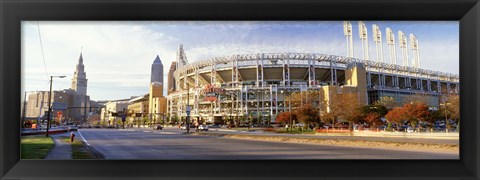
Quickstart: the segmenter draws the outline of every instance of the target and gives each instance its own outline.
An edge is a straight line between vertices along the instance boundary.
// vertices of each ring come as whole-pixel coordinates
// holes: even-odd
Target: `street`
[[[366,148],[334,146],[309,144],[277,142],[270,142],[227,138],[221,137],[188,135],[182,134],[185,132],[173,127],[167,127],[162,130],[143,129],[139,128],[119,129],[79,129],[80,138],[84,138],[88,144],[92,146],[98,151],[103,154],[106,159],[124,159],[167,160],[242,160],[246,159],[250,160],[261,159],[459,159],[458,153],[434,153]]]

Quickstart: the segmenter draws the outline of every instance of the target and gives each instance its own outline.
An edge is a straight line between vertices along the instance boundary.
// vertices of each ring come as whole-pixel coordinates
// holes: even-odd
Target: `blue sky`
[[[93,100],[114,100],[148,93],[148,86],[150,78],[150,67],[157,54],[161,57],[164,67],[164,82],[167,82],[167,75],[171,62],[176,59],[176,54],[179,44],[183,44],[189,61],[191,62],[218,56],[249,53],[291,52],[302,53],[319,53],[346,56],[346,42],[343,32],[343,21],[130,21],[113,22],[59,21],[23,21],[22,26],[22,82],[24,90],[28,91],[43,90],[48,90],[48,75],[67,75],[66,79],[55,79],[53,89],[57,90],[69,88],[72,76],[82,50],[88,82],[88,93]],[[459,25],[457,21],[366,21],[369,39],[370,59],[376,60],[375,45],[372,39],[372,24],[378,24],[382,32],[384,58],[386,62],[390,62],[384,35],[386,27],[390,27],[395,33],[397,43],[398,39],[397,31],[401,30],[407,35],[413,33],[418,38],[420,50],[421,68],[451,73],[459,75]],[[352,21],[355,57],[361,58],[361,42],[358,36],[358,21]],[[397,44],[397,59],[398,64],[402,64],[400,49]],[[45,70],[40,43],[39,32],[41,36],[45,58]]]

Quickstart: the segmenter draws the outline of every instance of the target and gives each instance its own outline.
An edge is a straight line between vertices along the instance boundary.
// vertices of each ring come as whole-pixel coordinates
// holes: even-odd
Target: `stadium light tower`
[[[410,46],[413,53],[414,58],[413,61],[413,66],[417,68],[420,68],[420,63],[419,52],[418,41],[415,35],[411,33],[410,34]]]
[[[391,63],[396,65],[397,63],[396,49],[395,40],[395,36],[393,32],[390,28],[387,27],[386,30],[386,37],[387,45],[389,46],[389,50],[390,58]]]
[[[377,58],[377,62],[384,62],[383,55],[383,49],[382,38],[382,34],[379,28],[376,24],[373,24],[372,28],[373,34],[373,39],[376,45]]]
[[[362,39],[362,43],[363,59],[365,60],[369,60],[368,40],[368,32],[365,23],[363,21],[359,21],[359,34],[361,41]]]
[[[344,29],[344,34],[346,38],[347,42],[347,56],[353,58],[354,56],[353,42],[352,31],[352,26],[350,22],[351,21],[344,21],[343,25]]]
[[[408,53],[407,40],[405,35],[402,31],[398,31],[399,45],[402,50],[403,65],[406,66],[408,66]]]

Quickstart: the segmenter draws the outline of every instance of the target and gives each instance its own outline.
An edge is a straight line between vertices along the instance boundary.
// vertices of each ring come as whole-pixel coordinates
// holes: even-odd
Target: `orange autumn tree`
[[[404,117],[414,129],[415,131],[416,126],[419,122],[420,121],[425,121],[428,116],[430,115],[429,108],[426,103],[422,102],[412,102],[414,103],[406,104],[403,106],[405,114],[405,117]]]
[[[281,123],[290,123],[290,114],[291,116],[291,120],[293,121],[297,119],[296,115],[295,113],[287,112],[283,112],[279,114],[278,114],[276,118],[276,122]]]
[[[400,123],[402,125],[405,118],[404,115],[405,115],[404,108],[402,107],[397,107],[395,108],[394,108],[385,115],[385,117],[389,123],[394,123],[396,124],[396,128],[398,131]]]
[[[414,129],[418,123],[418,121],[426,121],[427,119],[430,115],[429,109],[426,103],[420,102],[412,102],[401,107],[397,107],[390,111],[389,111],[385,117],[387,121],[395,123],[396,125],[397,131],[399,128],[401,124],[402,126],[405,121],[407,121]]]
[[[370,124],[372,129],[373,128],[377,127],[382,123],[381,119],[381,115],[379,113],[371,112],[372,113],[368,113],[364,118],[365,121],[368,122],[369,126]]]
[[[307,125],[318,124],[319,124],[319,119],[318,112],[317,108],[316,108],[309,104],[305,104],[299,108],[295,110],[295,114],[298,121],[302,122]],[[304,127],[309,127],[307,126],[306,126]]]
[[[361,110],[362,106],[360,102],[357,94],[351,93],[347,93],[343,94],[334,94],[330,96],[329,103],[322,103],[329,108],[329,112],[323,114],[324,118],[322,119],[327,119],[331,120],[333,126],[337,121],[337,119],[342,119],[349,123],[349,129],[351,129],[352,125],[360,120],[362,114]]]

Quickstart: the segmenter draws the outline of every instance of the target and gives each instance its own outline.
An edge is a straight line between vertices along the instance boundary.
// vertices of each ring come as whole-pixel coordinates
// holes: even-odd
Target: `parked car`
[[[221,128],[221,125],[215,124],[214,125],[210,125],[209,128]]]
[[[414,131],[412,127],[408,127],[406,130],[407,133],[413,133]]]
[[[381,125],[377,127],[379,130],[385,131],[387,127],[386,125]]]
[[[325,124],[327,125],[323,125],[321,128],[325,129],[329,129],[333,127],[332,126],[331,124]]]
[[[298,123],[294,125],[297,127],[304,127],[306,125],[303,123]]]
[[[185,125],[181,126],[180,130],[181,129],[182,130],[186,130],[187,128],[186,127],[188,126]],[[195,126],[194,125],[190,125],[190,129],[195,129]]]
[[[199,125],[198,128],[198,130],[203,131],[208,131],[208,129],[209,129],[207,125]]]
[[[68,130],[71,131],[78,131],[78,129],[76,125],[70,125],[69,127],[68,125]]]

